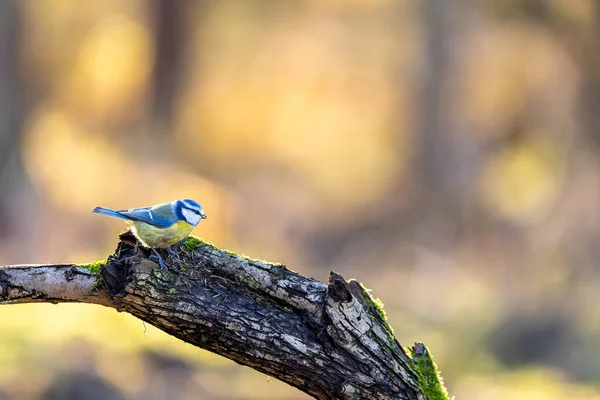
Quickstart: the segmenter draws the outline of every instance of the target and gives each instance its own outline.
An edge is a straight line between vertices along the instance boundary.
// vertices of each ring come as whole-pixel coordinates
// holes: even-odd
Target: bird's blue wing
[[[157,206],[151,207],[136,208],[132,209],[119,211],[119,213],[135,220],[144,222],[159,228],[166,228],[172,226],[176,221],[170,208],[170,203],[166,203]]]

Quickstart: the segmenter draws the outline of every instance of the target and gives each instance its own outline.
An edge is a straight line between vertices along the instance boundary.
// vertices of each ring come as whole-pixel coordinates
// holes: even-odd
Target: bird
[[[170,246],[186,238],[200,221],[207,218],[201,205],[192,199],[181,199],[152,206],[119,210],[115,210],[103,207],[95,207],[92,212],[128,221],[132,225],[134,234],[142,244],[150,248],[157,260],[161,269],[166,267],[164,261],[156,249],[165,247],[172,256],[178,257]]]

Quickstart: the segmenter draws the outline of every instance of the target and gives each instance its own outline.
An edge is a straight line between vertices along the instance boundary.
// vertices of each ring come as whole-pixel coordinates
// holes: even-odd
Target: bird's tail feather
[[[130,220],[130,218],[122,214],[121,214],[117,211],[110,209],[102,207],[96,207],[91,211],[97,213],[102,214],[116,218],[127,220]]]

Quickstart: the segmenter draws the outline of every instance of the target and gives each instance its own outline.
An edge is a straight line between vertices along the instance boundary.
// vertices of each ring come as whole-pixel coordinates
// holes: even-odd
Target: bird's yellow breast
[[[142,243],[149,247],[166,248],[184,239],[190,234],[194,227],[195,226],[191,225],[184,221],[180,221],[167,228],[158,228],[144,222],[138,221],[132,222],[134,233]]]

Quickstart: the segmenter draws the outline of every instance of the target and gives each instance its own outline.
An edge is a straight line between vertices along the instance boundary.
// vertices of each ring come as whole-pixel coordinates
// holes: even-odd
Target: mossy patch
[[[444,385],[442,377],[428,349],[422,343],[418,343],[412,348],[405,349],[407,353],[413,361],[412,365],[414,370],[418,377],[418,384],[423,394],[430,400],[449,400],[448,392]]]
[[[249,262],[252,262],[261,264],[273,267],[284,267],[283,264],[275,262],[271,262],[264,260],[256,258],[252,258],[243,254],[239,254],[228,250],[223,250],[227,253],[241,258]]]
[[[75,265],[76,267],[83,268],[87,269],[96,279],[92,285],[91,290],[94,291],[98,289],[103,286],[103,280],[101,274],[101,269],[107,262],[107,260],[100,260],[95,262],[86,264],[81,264]]]
[[[389,324],[385,310],[383,302],[378,298],[373,298],[370,293],[371,290],[367,288],[361,283],[359,283],[362,289],[366,304],[379,315],[379,316],[384,323],[383,326],[387,331],[391,344],[394,340],[394,330]]]
[[[107,261],[108,260],[100,260],[95,262],[86,264],[80,264],[74,265],[77,267],[84,268],[88,270],[92,275],[96,276],[100,276],[100,273],[102,266],[106,265]]]
[[[195,236],[191,235],[184,239],[183,244],[185,248],[189,251],[190,251],[203,247],[207,246],[214,247],[213,245]]]
[[[263,260],[252,258],[247,256],[243,254],[239,254],[229,250],[225,249],[220,249],[211,243],[204,240],[195,236],[191,235],[184,239],[182,243],[186,250],[190,251],[204,247],[208,247],[214,250],[218,250],[232,256],[239,257],[247,261],[252,262],[256,262],[270,266],[281,267],[286,268],[283,264],[275,262],[270,262]]]

